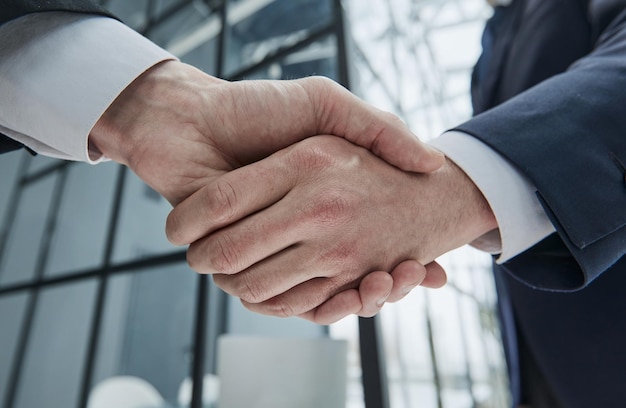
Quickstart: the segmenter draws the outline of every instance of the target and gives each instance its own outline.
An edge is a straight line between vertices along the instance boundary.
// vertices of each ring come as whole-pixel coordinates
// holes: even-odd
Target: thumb
[[[421,286],[434,289],[439,288],[445,285],[447,281],[447,275],[443,267],[437,262],[434,261],[424,266],[426,267],[427,274],[424,280],[422,281]]]
[[[367,149],[387,162],[403,170],[422,173],[435,171],[442,166],[445,160],[443,154],[427,144],[420,141],[396,115],[382,111],[366,103],[335,82],[319,77],[313,77],[299,80],[312,101],[318,134],[330,134],[342,137],[355,144]]]

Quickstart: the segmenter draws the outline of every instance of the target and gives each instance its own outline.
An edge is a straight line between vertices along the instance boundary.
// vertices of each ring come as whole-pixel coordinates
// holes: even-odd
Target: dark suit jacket
[[[626,0],[515,0],[511,6],[499,9],[487,26],[484,39],[485,51],[474,72],[472,93],[476,116],[457,128],[478,138],[504,156],[535,184],[540,200],[558,232],[495,270],[504,320],[504,333],[511,363],[513,384],[517,379],[516,341],[522,336],[565,407],[626,407],[626,189]]]
[[[77,12],[97,14],[111,16],[106,10],[87,0],[0,0],[0,25],[30,13],[49,11],[60,11]],[[24,146],[21,144],[11,139],[0,133],[0,153],[18,149]]]

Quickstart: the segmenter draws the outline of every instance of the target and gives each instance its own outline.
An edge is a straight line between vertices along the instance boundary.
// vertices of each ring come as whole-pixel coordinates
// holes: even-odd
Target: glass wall
[[[392,408],[431,407],[509,407],[506,371],[497,319],[494,313],[496,298],[491,272],[491,257],[466,246],[438,259],[448,274],[448,284],[437,290],[418,288],[398,304],[386,305],[381,314],[378,327],[382,333],[380,346],[385,363],[383,373],[387,385],[390,404]],[[394,112],[403,119],[420,139],[429,141],[448,129],[466,120],[471,116],[470,89],[471,70],[480,53],[480,42],[483,24],[493,11],[485,0],[448,0],[426,1],[398,0],[364,2],[357,0],[345,0],[344,4],[348,23],[349,65],[351,69],[351,89],[364,99],[382,109]],[[353,406],[362,406],[358,397]]]
[[[121,406],[127,396],[135,396],[134,407],[213,407],[217,390],[218,338],[223,335],[317,339],[328,338],[329,330],[298,319],[280,319],[255,315],[216,288],[206,276],[199,276],[187,268],[184,249],[168,244],[163,229],[170,205],[128,170],[110,162],[93,166],[15,152],[0,157],[0,363],[0,408]],[[465,85],[471,58],[451,59],[443,49],[448,33],[472,25],[463,35],[478,41],[480,24],[488,14],[482,0],[401,1],[273,0],[99,0],[126,23],[189,64],[226,79],[291,79],[315,74],[326,76],[350,86],[360,95],[381,108],[397,112],[424,138],[432,137],[459,118],[469,114]],[[331,337],[348,341],[348,407],[385,407],[367,393],[373,390],[394,407],[498,407],[506,399],[503,363],[493,311],[494,295],[487,259],[471,251],[443,259],[450,275],[450,286],[439,291],[417,291],[399,305],[388,305],[377,326],[366,325],[363,320],[347,319],[331,327]],[[365,393],[361,381],[372,372],[371,362],[381,363],[377,381]],[[358,347],[379,336],[374,352],[361,361]]]

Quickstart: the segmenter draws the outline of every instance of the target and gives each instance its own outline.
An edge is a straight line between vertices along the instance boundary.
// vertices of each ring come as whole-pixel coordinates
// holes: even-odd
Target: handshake
[[[90,153],[102,154],[127,166],[175,206],[167,220],[167,235],[172,244],[189,245],[187,260],[194,271],[212,274],[216,285],[237,298],[251,311],[278,316],[298,316],[325,325],[349,315],[372,316],[387,302],[398,301],[416,286],[441,287],[446,281],[445,272],[434,260],[442,254],[470,242],[498,226],[488,204],[471,180],[455,165],[438,152],[418,140],[395,116],[376,110],[330,80],[316,77],[291,81],[221,81],[178,61],[168,61],[151,68],[126,89],[99,120],[90,136]]]

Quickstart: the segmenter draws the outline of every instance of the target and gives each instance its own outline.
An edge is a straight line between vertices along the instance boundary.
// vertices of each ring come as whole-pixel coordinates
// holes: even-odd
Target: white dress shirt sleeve
[[[135,79],[149,68],[160,62],[174,57],[144,37],[112,18],[73,13],[53,12],[43,12],[25,16],[0,26],[0,124],[0,132],[22,143],[40,154],[58,158],[95,163],[105,158],[99,157],[90,157],[88,149],[88,136],[95,123],[119,94]]]
[[[474,182],[488,201],[495,215],[499,228],[472,242],[472,246],[497,255],[497,263],[503,263],[529,248],[551,234],[555,230],[535,195],[536,190],[532,183],[511,164],[499,154],[477,139],[461,132],[451,131],[445,133],[431,143],[459,166]]]

